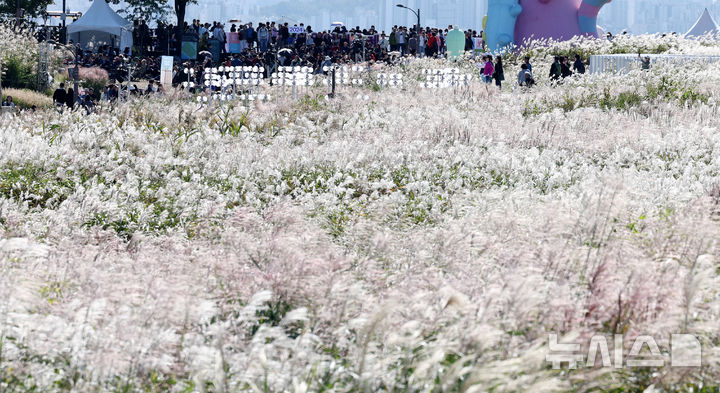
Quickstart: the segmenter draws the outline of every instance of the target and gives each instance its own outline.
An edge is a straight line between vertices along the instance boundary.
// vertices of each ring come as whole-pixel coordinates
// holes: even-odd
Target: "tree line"
[[[126,16],[132,16],[132,19],[142,19],[148,21],[153,21],[164,20],[169,16],[170,12],[174,12],[176,17],[178,26],[182,26],[185,19],[186,10],[188,5],[198,1],[196,0],[107,0],[113,4],[121,4],[124,6],[118,11]],[[46,10],[48,6],[52,4],[55,0],[0,0],[0,15],[11,18],[16,17],[18,9],[22,10],[25,18],[29,18],[41,17]]]

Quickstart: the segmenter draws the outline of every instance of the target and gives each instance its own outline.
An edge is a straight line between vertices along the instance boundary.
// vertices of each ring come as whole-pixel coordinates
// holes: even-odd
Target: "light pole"
[[[185,88],[187,97],[187,102],[189,103],[190,92],[190,88],[194,88],[194,84],[191,80],[191,77],[194,78],[195,71],[193,67],[185,67],[183,71],[187,76],[187,82],[184,82],[183,84]]]
[[[62,43],[66,45],[68,41],[67,39],[66,20],[66,0],[63,0],[62,5],[62,13],[61,18],[62,22],[61,39]]]
[[[78,96],[79,82],[79,66],[78,51],[80,47],[79,43],[75,43],[73,46],[73,51],[69,53],[74,55],[74,67],[72,71],[68,67],[68,74],[73,77],[73,103],[77,103],[79,95]],[[56,45],[65,49],[69,51],[69,45],[63,44]],[[53,40],[48,40],[47,44],[53,45],[56,44]]]
[[[74,82],[73,101],[74,104],[77,104],[79,95],[78,88],[79,90],[79,66],[78,53],[79,43],[74,43],[74,63],[75,65],[73,75]]]
[[[19,26],[21,17],[20,0],[16,0],[16,30]]]
[[[412,12],[417,16],[417,18],[416,33],[419,35],[421,27],[420,20],[420,11],[419,7],[416,11],[402,4],[396,4],[396,6],[400,8],[404,8]]]
[[[302,23],[292,18],[290,18],[284,15],[281,15],[281,19],[282,18],[292,21],[296,23]]]
[[[0,101],[2,98],[2,78],[5,74],[2,67],[2,58],[0,58]]]

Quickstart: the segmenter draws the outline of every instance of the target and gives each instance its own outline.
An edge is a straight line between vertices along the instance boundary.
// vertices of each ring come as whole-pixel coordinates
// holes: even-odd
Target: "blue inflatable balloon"
[[[488,5],[487,25],[485,31],[488,49],[494,52],[501,50],[513,44],[515,26],[518,15],[522,12],[522,8],[519,3],[519,0],[489,0]]]

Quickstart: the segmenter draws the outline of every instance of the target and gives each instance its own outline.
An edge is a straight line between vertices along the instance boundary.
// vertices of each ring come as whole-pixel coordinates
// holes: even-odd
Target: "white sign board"
[[[161,62],[160,83],[165,86],[168,86],[172,84],[172,75],[174,62],[174,58],[171,56],[161,56]]]
[[[161,59],[161,70],[163,71],[168,70],[172,71],[173,67],[174,57],[172,56],[162,56]]]
[[[294,26],[292,26],[288,28],[290,34],[298,34],[306,32],[304,27]]]

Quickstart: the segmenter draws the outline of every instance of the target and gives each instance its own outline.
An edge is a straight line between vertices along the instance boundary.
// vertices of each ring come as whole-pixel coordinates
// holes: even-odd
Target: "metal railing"
[[[640,58],[637,54],[616,54],[612,55],[594,55],[590,57],[590,74],[603,73],[626,73],[634,69],[638,69],[642,68],[642,60],[649,56],[650,62],[650,67],[659,63],[687,63],[692,62],[699,63],[712,63],[720,61],[720,56],[706,55],[678,55],[662,54],[658,55],[652,54],[640,54]]]

